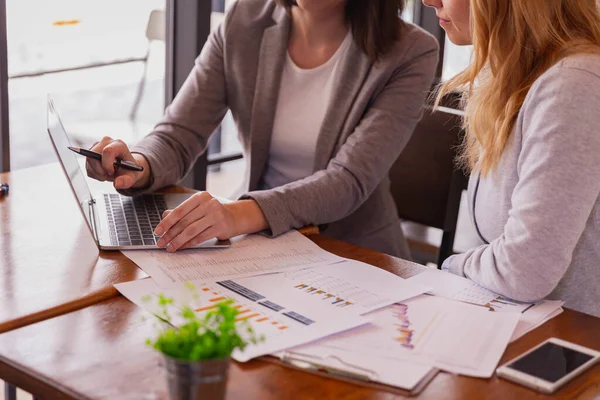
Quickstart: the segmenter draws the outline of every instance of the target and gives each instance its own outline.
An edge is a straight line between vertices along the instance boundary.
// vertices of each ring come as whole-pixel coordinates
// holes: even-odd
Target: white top
[[[338,49],[328,61],[314,69],[301,69],[293,62],[288,52],[282,74],[277,105],[275,115],[268,162],[263,178],[263,189],[274,188],[307,177],[313,173],[315,152],[320,129],[332,96],[333,87],[338,75],[340,60],[343,59],[352,38],[350,31]]]

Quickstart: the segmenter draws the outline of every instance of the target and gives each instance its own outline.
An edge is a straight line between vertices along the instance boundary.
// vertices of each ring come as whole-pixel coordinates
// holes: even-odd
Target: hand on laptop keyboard
[[[228,239],[235,236],[236,221],[232,212],[207,192],[199,192],[186,200],[173,210],[167,210],[162,216],[163,218],[154,231],[154,235],[162,235],[161,239],[157,241],[157,247],[166,247],[167,251],[174,251],[192,247],[205,241],[215,238],[222,240]]]

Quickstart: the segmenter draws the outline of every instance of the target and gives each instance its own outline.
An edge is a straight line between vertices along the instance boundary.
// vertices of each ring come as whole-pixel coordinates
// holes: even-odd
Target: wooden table
[[[84,220],[65,177],[58,163],[0,174],[0,181],[10,184],[10,194],[0,199],[0,333],[94,304],[117,295],[112,284],[141,278],[148,276],[119,252],[99,252]]]
[[[157,354],[143,344],[146,338],[154,334],[150,315],[120,296],[80,310],[0,335],[0,377],[42,398],[61,399],[166,399],[166,384]],[[227,391],[227,399],[276,399],[299,398],[355,399],[379,399],[402,398],[403,396],[311,374],[263,361],[254,361],[243,364],[232,362]],[[418,398],[431,399],[452,399],[481,398],[500,399],[551,398],[495,377],[489,380],[462,377],[440,372]],[[566,309],[563,314],[510,345],[502,361],[508,360],[552,335],[600,350],[600,319]],[[418,268],[404,261],[318,235],[308,236],[323,248],[343,256],[360,260],[406,276],[418,272]],[[600,396],[600,364],[556,393],[555,398],[572,398],[593,399]]]

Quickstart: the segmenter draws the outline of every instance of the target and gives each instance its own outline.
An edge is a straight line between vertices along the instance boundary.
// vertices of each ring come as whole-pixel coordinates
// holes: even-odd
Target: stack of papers
[[[468,279],[442,271],[431,269],[409,279],[410,282],[425,285],[433,289],[428,292],[433,295],[486,307],[491,311],[516,313],[520,314],[519,322],[511,338],[511,342],[516,340],[525,334],[558,315],[562,312],[563,301],[544,300],[538,303],[527,303],[519,302],[505,298],[480,286]]]
[[[173,298],[176,306],[190,305],[197,313],[206,313],[222,300],[231,299],[239,310],[239,320],[248,322],[256,332],[265,336],[266,341],[233,353],[232,358],[243,362],[259,356],[272,354],[289,364],[371,382],[378,382],[414,391],[430,380],[439,369],[477,377],[491,377],[508,343],[560,313],[563,301],[544,301],[534,305],[511,301],[481,287],[466,279],[436,270],[418,271],[424,267],[407,262],[406,270],[412,278],[406,280],[376,267],[334,255],[324,250],[295,230],[273,239],[257,235],[248,235],[233,239],[231,249],[192,249],[172,254],[160,250],[128,251],[123,253],[153,278],[114,285],[128,299],[151,312],[158,313],[156,302],[141,300],[161,293]],[[185,286],[185,282],[192,282],[197,289],[195,298]],[[175,319],[176,326],[183,321]]]
[[[123,295],[136,304],[154,313],[159,313],[156,302],[142,301],[150,295],[154,297],[161,293],[174,299],[175,305],[188,305],[199,313],[206,312],[214,308],[217,303],[226,299],[232,299],[239,310],[239,320],[248,321],[257,333],[265,335],[266,341],[257,345],[249,346],[242,352],[235,352],[232,356],[235,360],[243,362],[259,356],[269,354],[316,340],[369,323],[361,314],[402,301],[426,292],[429,288],[410,283],[391,273],[357,261],[345,260],[335,264],[323,265],[318,268],[285,273],[266,274],[252,277],[220,280],[215,282],[196,283],[197,299],[186,288],[161,288],[151,278],[114,285]],[[175,326],[184,321],[174,319]]]
[[[515,313],[490,313],[484,308],[431,296],[420,296],[365,315],[372,322],[368,325],[318,341],[315,345],[304,346],[297,350],[302,354],[319,355],[325,354],[342,358],[342,352],[352,352],[363,355],[377,356],[382,359],[402,360],[414,365],[432,366],[449,372],[478,377],[491,377],[511,337],[519,319],[519,315]]]
[[[123,251],[124,255],[130,259],[148,274],[160,287],[177,287],[188,281],[200,284],[228,278],[238,278],[274,272],[290,271],[302,269],[312,266],[326,265],[344,260],[344,258],[335,255],[324,250],[298,232],[291,231],[275,238],[268,238],[261,235],[244,235],[231,239],[231,247],[223,249],[192,249],[171,253],[161,250],[145,250]]]

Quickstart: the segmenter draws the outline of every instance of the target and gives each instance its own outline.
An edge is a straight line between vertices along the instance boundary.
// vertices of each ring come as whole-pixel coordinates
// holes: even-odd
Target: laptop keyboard
[[[138,246],[143,245],[154,246],[159,237],[152,234],[155,228],[161,220],[163,212],[166,210],[166,204],[163,195],[145,195],[133,197],[127,197],[116,194],[104,194],[107,215],[109,224],[111,241],[112,245],[127,246]]]

